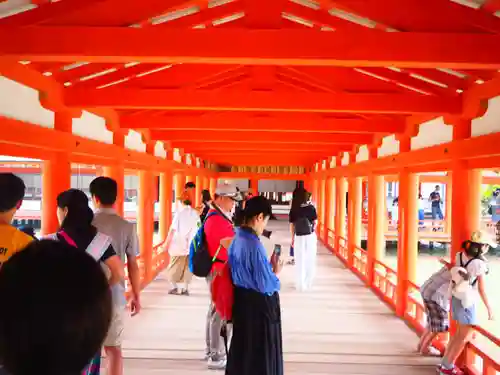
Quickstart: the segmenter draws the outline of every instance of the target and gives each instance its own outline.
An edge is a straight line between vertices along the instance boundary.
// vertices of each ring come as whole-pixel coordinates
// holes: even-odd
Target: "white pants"
[[[313,233],[305,236],[295,236],[294,243],[294,251],[296,274],[296,288],[300,291],[311,289],[316,269],[317,245],[317,238],[316,233]]]

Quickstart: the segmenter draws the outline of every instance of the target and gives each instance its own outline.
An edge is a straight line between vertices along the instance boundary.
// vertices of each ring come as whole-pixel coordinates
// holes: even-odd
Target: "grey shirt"
[[[125,264],[128,260],[134,258],[139,255],[139,247],[137,233],[135,224],[131,223],[119,216],[115,210],[111,208],[99,209],[96,213],[94,218],[93,225],[97,228],[99,232],[103,233],[111,237],[112,241],[112,245],[117,254]],[[120,307],[126,306],[125,287],[125,281],[114,285],[112,288],[113,299],[115,306]]]

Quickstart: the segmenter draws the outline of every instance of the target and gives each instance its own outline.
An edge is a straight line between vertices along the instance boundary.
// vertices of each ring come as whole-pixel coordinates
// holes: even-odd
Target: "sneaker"
[[[209,358],[208,361],[208,368],[212,370],[223,370],[226,368],[226,364],[227,362],[225,358],[223,359],[216,360],[212,358]]]
[[[188,290],[187,289],[183,289],[185,290],[182,290],[181,295],[185,296],[189,296],[190,294]]]
[[[171,289],[168,293],[170,295],[178,294],[178,289],[176,288]]]
[[[440,365],[439,365],[437,370],[437,374],[442,375],[465,375],[465,372],[460,369],[457,367],[456,366],[450,369],[447,369]]]
[[[423,351],[420,351],[421,355],[425,356],[436,357],[442,357],[442,353],[436,348],[431,346],[427,350]]]

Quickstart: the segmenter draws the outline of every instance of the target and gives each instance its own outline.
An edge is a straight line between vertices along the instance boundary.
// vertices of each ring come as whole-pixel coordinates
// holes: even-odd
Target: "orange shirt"
[[[3,262],[8,260],[12,255],[26,247],[33,239],[33,238],[14,227],[10,225],[0,224],[0,267]]]

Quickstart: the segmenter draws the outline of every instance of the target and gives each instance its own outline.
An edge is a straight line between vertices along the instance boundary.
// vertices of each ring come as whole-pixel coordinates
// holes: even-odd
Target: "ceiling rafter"
[[[65,90],[64,101],[70,107],[84,108],[105,107],[120,109],[147,108],[156,109],[215,111],[232,111],[253,112],[257,111],[276,112],[348,113],[373,113],[404,114],[419,113],[424,114],[437,113],[460,114],[462,110],[462,103],[459,98],[433,97],[411,94],[348,94],[312,93],[308,94],[294,93],[255,92],[233,90],[222,96],[216,92],[207,91],[177,90],[125,89],[91,90],[74,88]]]
[[[269,65],[380,67],[390,66],[427,68],[436,65],[444,67],[464,69],[500,69],[500,36],[485,34],[368,33],[352,34],[348,41],[340,34],[310,30],[262,30],[222,29],[216,28],[205,31],[151,28],[139,29],[119,28],[37,27],[25,28],[0,28],[0,37],[3,42],[0,46],[0,53],[6,58],[34,61],[55,61],[128,62],[132,61],[145,62]],[[345,48],[347,43],[356,43],[357,49]],[[156,40],[171,40],[169,44],[157,44]]]
[[[285,115],[269,116],[220,113],[197,116],[157,116],[137,115],[121,116],[121,127],[127,129],[142,128],[172,130],[229,130],[238,132],[245,131],[268,131],[317,133],[355,133],[386,134],[401,133],[405,131],[406,125],[404,120],[394,119],[385,119],[363,120],[354,118],[350,119],[342,119],[318,115]]]

